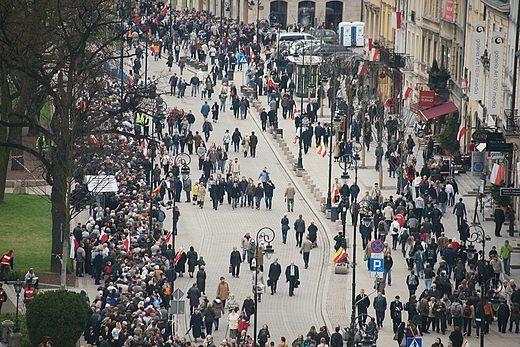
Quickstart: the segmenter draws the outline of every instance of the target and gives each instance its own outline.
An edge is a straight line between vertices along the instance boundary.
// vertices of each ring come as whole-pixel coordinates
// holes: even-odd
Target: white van
[[[276,51],[281,52],[289,49],[290,44],[296,41],[305,40],[317,40],[314,36],[307,33],[301,32],[290,32],[286,33],[279,33],[277,37]]]

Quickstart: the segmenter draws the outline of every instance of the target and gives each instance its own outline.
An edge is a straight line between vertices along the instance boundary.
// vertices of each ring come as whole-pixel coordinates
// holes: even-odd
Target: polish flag
[[[70,259],[75,259],[75,253],[76,251],[79,247],[79,243],[77,239],[75,238],[74,234],[71,234],[70,241]]]
[[[375,48],[373,50],[372,48],[370,59],[372,61],[376,61],[377,59],[377,57],[379,53],[379,49]]]
[[[412,88],[405,86],[403,86],[402,95],[403,96],[401,96],[403,100],[407,100],[412,91]]]
[[[461,124],[459,127],[457,135],[457,140],[459,143],[461,139],[468,130],[468,129]]]
[[[388,98],[383,105],[383,106],[387,107],[391,107],[390,108],[394,106],[394,98]]]
[[[358,69],[358,75],[361,76],[365,75],[366,72],[368,67],[368,62],[362,62],[364,61],[360,62]]]
[[[142,140],[141,144],[143,152],[143,156],[146,158],[148,158],[148,146],[147,142],[148,141]]]
[[[168,243],[170,242],[172,235],[172,231],[170,230],[167,234],[165,238],[165,242]]]
[[[130,250],[130,243],[131,245],[130,237],[130,233],[128,233],[127,237],[124,242],[124,246],[127,252],[131,251]]]
[[[299,114],[298,108],[297,110],[296,106],[294,106],[292,114],[292,120],[294,120],[297,115],[298,112]]]
[[[372,49],[373,42],[373,38],[367,38],[366,41],[366,47],[368,51],[371,51]]]
[[[399,29],[401,28],[402,20],[402,13],[400,12],[393,12],[392,15],[392,28],[395,29]]]
[[[267,84],[269,85],[267,86],[272,86],[274,88],[278,88],[279,86],[279,84],[274,82],[272,78],[270,78]]]
[[[506,168],[503,166],[496,164],[494,164],[492,170],[490,178],[490,181],[492,184],[500,186],[504,177],[505,172]]]
[[[463,78],[461,82],[461,89],[467,89],[468,85],[468,80],[467,80]]]
[[[340,193],[338,189],[336,187],[333,192],[333,202],[337,203],[338,201],[339,203],[340,197]]]
[[[108,239],[108,235],[105,232],[105,228],[102,228],[101,232],[100,239],[102,243],[107,242],[109,238]]]

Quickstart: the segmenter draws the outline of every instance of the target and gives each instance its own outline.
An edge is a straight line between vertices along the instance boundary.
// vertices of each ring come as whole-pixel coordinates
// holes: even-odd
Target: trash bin
[[[227,73],[228,78],[230,81],[234,80],[234,70],[228,70]]]
[[[339,215],[338,207],[336,206],[332,206],[331,209],[331,221],[334,222],[338,219]]]

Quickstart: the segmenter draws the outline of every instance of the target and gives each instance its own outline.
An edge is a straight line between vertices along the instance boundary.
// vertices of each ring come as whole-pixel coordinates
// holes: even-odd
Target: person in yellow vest
[[[39,151],[40,155],[45,156],[45,155],[48,150],[48,143],[46,138],[44,135],[40,135],[37,139],[36,142],[36,146]]]
[[[34,298],[36,290],[33,285],[31,281],[30,280],[27,284],[27,286],[24,290],[24,300],[26,305],[28,305]]]
[[[7,301],[7,295],[4,289],[3,290],[3,285],[4,284],[0,283],[0,314],[1,312],[1,311],[3,303]]]
[[[14,261],[13,250],[9,250],[9,252],[5,253],[0,260],[0,281],[3,281],[2,280],[7,284],[8,277],[8,273],[10,269],[13,269],[14,265]]]

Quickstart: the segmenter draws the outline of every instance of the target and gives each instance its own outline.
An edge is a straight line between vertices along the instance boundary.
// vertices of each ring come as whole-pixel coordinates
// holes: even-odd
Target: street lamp
[[[468,227],[466,232],[468,236],[467,240],[468,244],[466,251],[466,253],[469,259],[473,259],[477,252],[473,243],[482,243],[482,251],[485,255],[485,245],[486,241],[490,241],[491,237],[485,234],[485,232],[482,226],[475,224],[473,224]],[[476,229],[473,232],[472,229]]]
[[[351,266],[352,266],[352,323],[355,319],[355,311],[356,303],[355,299],[356,295],[356,270],[357,262],[356,264],[357,248],[357,224],[360,206],[356,199],[351,206],[351,213],[353,224],[353,250],[352,254],[353,254]],[[355,165],[355,182],[357,185],[358,177],[358,162],[360,159],[359,155],[356,151],[353,156],[353,160]]]
[[[258,230],[256,235],[255,256],[255,270],[254,299],[255,304],[254,317],[254,346],[256,347],[257,343],[257,338],[258,330],[257,332],[258,310],[258,290],[257,286],[258,282],[258,270],[259,248],[260,238],[266,243],[265,252],[267,255],[274,253],[274,250],[271,243],[275,238],[276,235],[274,230],[269,227],[263,227]]]
[[[15,283],[14,284],[14,288],[16,295],[16,314],[14,330],[18,332],[19,330],[19,300],[20,294],[22,290],[22,283],[20,279],[17,279]]]

